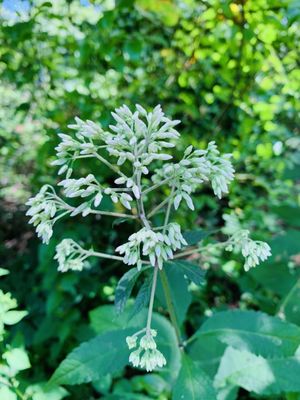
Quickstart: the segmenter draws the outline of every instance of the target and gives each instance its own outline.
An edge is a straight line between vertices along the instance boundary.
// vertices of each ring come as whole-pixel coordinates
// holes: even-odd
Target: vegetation
[[[0,330],[1,337],[0,392],[1,399],[147,399],[255,399],[300,399],[299,372],[300,321],[299,230],[299,147],[298,124],[300,77],[298,52],[300,8],[297,1],[197,1],[189,0],[156,2],[151,0],[91,1],[33,1],[16,4],[17,13],[4,1],[1,10],[1,87],[0,160],[1,254]],[[141,227],[133,217],[138,215],[134,204],[141,187],[134,188],[131,198],[104,190],[115,186],[116,171],[91,158],[80,159],[59,172],[69,174],[63,185],[66,196],[93,186],[92,203],[80,209],[81,199],[74,196],[71,205],[79,215],[56,221],[54,233],[44,226],[40,232],[48,246],[37,239],[28,222],[26,201],[44,187],[56,185],[55,147],[63,146],[59,135],[78,116],[75,129],[80,131],[83,121],[92,120],[106,132],[113,119],[110,112],[125,103],[133,110],[137,102],[150,112],[159,102],[168,117],[179,120],[181,137],[173,148],[164,151],[179,162],[185,149],[207,149],[215,140],[221,154],[230,153],[236,179],[230,183],[228,195],[216,197],[221,183],[206,185],[196,186],[191,199],[186,188],[181,198],[167,185],[158,185],[146,208],[164,204],[153,215],[153,226],[163,226],[169,208],[165,199],[173,196],[177,210],[171,214],[173,226],[181,226],[180,240],[187,258],[165,263],[157,283],[151,329],[157,331],[157,346],[167,365],[149,372],[129,366],[127,343],[133,346],[132,334],[143,328],[146,320],[153,268],[142,265],[139,269],[122,264],[122,254],[113,258],[89,257],[89,268],[85,268],[86,258],[79,263],[65,263],[67,256],[88,251],[110,254]],[[262,264],[245,272],[243,255],[229,250],[240,250],[242,243],[269,243],[273,255]],[[166,170],[153,176],[156,185],[166,177]],[[150,163],[156,169],[170,162],[156,159]],[[234,247],[218,246],[229,238],[235,238]],[[90,211],[94,209],[114,214],[115,219]],[[79,178],[92,176],[96,181],[81,182],[77,188]],[[127,177],[128,159],[122,167]],[[60,271],[54,259],[56,248]],[[245,264],[247,269],[253,265],[253,260]]]

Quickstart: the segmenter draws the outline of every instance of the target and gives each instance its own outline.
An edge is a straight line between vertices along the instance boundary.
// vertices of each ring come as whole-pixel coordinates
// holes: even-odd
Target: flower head
[[[271,254],[271,249],[269,245],[265,242],[252,240],[249,236],[249,230],[238,230],[233,235],[229,244],[226,248],[227,251],[241,252],[245,259],[244,268],[247,272],[251,268],[257,266],[261,261],[265,261]]]
[[[157,333],[155,330],[151,329],[150,331],[146,331],[145,335],[143,335],[139,341],[139,345],[137,349],[130,353],[129,362],[135,367],[140,367],[146,369],[147,373],[159,367],[160,368],[166,365],[166,360],[162,353],[158,350],[154,337],[156,337]],[[141,332],[139,332],[131,336],[126,338],[126,341],[130,350],[137,346],[138,336]]]

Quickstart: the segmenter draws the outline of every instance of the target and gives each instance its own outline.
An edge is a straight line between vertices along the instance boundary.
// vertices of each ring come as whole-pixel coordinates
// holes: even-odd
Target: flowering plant
[[[30,221],[36,228],[37,234],[47,245],[53,233],[53,227],[56,221],[66,216],[97,214],[105,216],[128,218],[138,221],[141,227],[129,237],[127,242],[119,245],[115,250],[119,255],[107,254],[90,249],[86,250],[71,239],[64,239],[56,248],[56,258],[59,264],[59,271],[64,272],[71,270],[80,271],[89,267],[89,257],[100,257],[118,260],[128,265],[135,265],[138,271],[152,266],[153,274],[146,327],[126,338],[126,342],[131,352],[129,359],[133,366],[151,371],[166,364],[166,358],[157,347],[155,338],[160,333],[152,329],[151,322],[158,274],[161,273],[161,281],[167,298],[169,290],[164,268],[164,262],[198,252],[199,248],[189,248],[179,224],[170,221],[172,210],[177,210],[185,203],[189,209],[195,210],[192,197],[201,185],[208,184],[219,199],[228,192],[229,183],[234,179],[234,170],[230,160],[230,154],[220,154],[215,142],[210,142],[206,149],[195,149],[191,145],[185,150],[181,159],[175,163],[169,150],[174,148],[180,135],[175,128],[180,121],[167,118],[158,104],[150,113],[137,104],[134,113],[126,106],[122,106],[112,113],[115,123],[109,126],[109,131],[94,123],[75,118],[76,124],[68,126],[75,131],[75,136],[60,134],[61,141],[57,148],[57,158],[52,165],[59,166],[58,175],[67,174],[59,183],[66,198],[81,198],[80,206],[74,207],[58,195],[54,188],[48,185],[42,187],[39,193],[28,201]],[[255,266],[270,256],[270,247],[265,243],[251,240],[247,230],[236,231],[227,241],[215,245],[222,246],[229,251],[240,251],[245,258],[245,270]],[[92,158],[104,164],[116,174],[113,186],[105,185],[92,174],[79,178],[73,178],[75,160],[84,158]],[[104,196],[108,196],[113,203],[118,203],[128,213],[104,211],[101,207]],[[161,187],[165,187],[169,194],[153,208],[149,209],[150,200]],[[161,209],[165,210],[163,223],[159,226],[155,226],[153,218]],[[178,329],[172,303],[167,301],[170,316],[178,336]]]

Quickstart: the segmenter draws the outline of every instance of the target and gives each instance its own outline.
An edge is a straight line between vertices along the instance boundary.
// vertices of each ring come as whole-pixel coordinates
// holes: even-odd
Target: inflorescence
[[[149,264],[154,267],[153,281],[146,329],[128,338],[127,343],[130,349],[136,348],[130,355],[129,361],[134,365],[150,371],[166,364],[165,356],[157,349],[155,338],[157,332],[150,327],[157,275],[157,269],[162,269],[164,262],[173,258],[175,253],[188,244],[182,235],[180,225],[169,221],[171,210],[176,210],[184,204],[190,209],[194,210],[193,195],[204,184],[211,185],[213,192],[219,199],[228,192],[229,185],[234,178],[234,170],[230,160],[231,154],[220,154],[215,142],[209,142],[206,149],[196,149],[192,146],[187,147],[181,159],[174,163],[170,150],[175,147],[180,135],[175,128],[181,121],[167,118],[158,104],[150,113],[137,104],[134,113],[125,105],[113,111],[112,116],[115,122],[106,129],[91,121],[84,121],[76,117],[74,124],[68,126],[75,134],[59,134],[61,141],[56,148],[57,158],[52,164],[59,167],[58,176],[66,175],[58,184],[65,197],[76,202],[75,207],[62,199],[51,185],[44,185],[38,194],[27,201],[29,220],[36,228],[37,234],[47,245],[53,233],[53,225],[60,219],[66,216],[73,217],[80,214],[84,217],[93,214],[117,216],[138,219],[142,226],[138,231],[130,235],[127,242],[118,246],[116,250],[121,256],[104,254],[84,249],[72,239],[65,239],[57,245],[55,258],[59,263],[58,271],[65,272],[71,270],[80,271],[88,267],[88,258],[92,256],[117,259],[141,269],[143,264]],[[224,245],[228,251],[240,251],[245,258],[245,271],[270,257],[270,248],[266,243],[251,240],[248,231],[242,230],[233,235]],[[109,186],[91,174],[84,177],[74,177],[76,160],[92,158],[110,168],[116,175],[113,185]],[[166,187],[167,197],[151,210],[145,210],[145,205],[149,206],[156,198],[150,194],[162,186]],[[111,212],[102,209],[102,203],[105,196],[125,210],[130,210],[131,214]],[[165,219],[162,226],[153,226],[152,217],[166,206]],[[145,335],[138,339],[139,334],[145,331]]]

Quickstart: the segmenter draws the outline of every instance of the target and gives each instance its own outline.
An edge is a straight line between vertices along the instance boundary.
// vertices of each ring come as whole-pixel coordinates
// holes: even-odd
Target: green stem
[[[146,330],[146,334],[150,334],[151,326],[151,324],[153,309],[155,294],[157,282],[158,271],[158,267],[156,266],[154,269],[152,285],[150,298],[148,312]]]
[[[179,346],[182,342],[181,339],[181,335],[179,326],[177,322],[177,319],[173,302],[168,281],[167,276],[163,268],[161,271],[160,269],[160,276],[163,288],[167,306],[170,318],[175,330],[176,335]]]
[[[103,157],[98,154],[99,153],[94,153],[95,157],[97,158],[103,163],[119,175],[126,178],[128,177],[123,173],[116,167],[113,165],[107,160]]]
[[[169,177],[165,179],[152,186],[145,190],[144,190],[142,194],[144,195],[152,191],[168,182],[173,179],[173,177]]]

